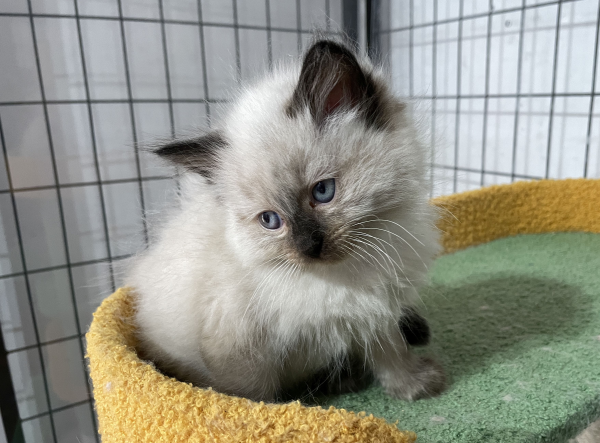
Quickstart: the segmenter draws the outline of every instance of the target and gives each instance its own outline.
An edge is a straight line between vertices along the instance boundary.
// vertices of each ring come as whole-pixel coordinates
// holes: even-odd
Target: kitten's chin
[[[296,257],[294,261],[303,274],[307,275],[322,276],[327,276],[328,278],[339,279],[340,282],[355,281],[359,276],[361,267],[352,262],[349,255],[341,256],[312,258],[308,257]]]
[[[300,253],[295,255],[294,260],[297,264],[302,265],[309,267],[316,267],[323,266],[327,267],[337,265],[350,258],[347,253],[338,251],[327,251],[322,253],[318,256],[311,256]]]

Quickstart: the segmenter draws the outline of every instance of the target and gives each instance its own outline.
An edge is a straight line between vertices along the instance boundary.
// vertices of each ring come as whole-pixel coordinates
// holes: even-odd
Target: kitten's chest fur
[[[165,274],[145,266],[145,279],[137,284],[147,294],[139,302],[137,319],[148,355],[170,374],[200,386],[211,386],[224,392],[239,392],[251,398],[270,398],[282,387],[293,386],[327,367],[335,366],[349,355],[362,357],[376,333],[399,316],[397,294],[382,284],[365,285],[350,281],[336,281],[334,271],[323,277],[315,275],[291,276],[284,281],[276,278],[264,283],[264,275],[247,275],[247,269],[231,262],[227,272],[220,274],[211,269],[186,268],[174,256],[172,267],[186,270],[178,273],[168,285],[172,288],[180,288],[181,292],[159,293],[159,280],[164,284]],[[206,272],[212,272],[210,291],[202,283]],[[221,260],[227,260],[226,247],[221,253]],[[166,250],[159,248],[155,251],[164,257]],[[248,374],[253,374],[252,383],[248,383]],[[162,319],[158,328],[156,319]]]
[[[308,349],[315,349],[316,353],[332,354],[345,349],[352,341],[369,340],[373,338],[373,334],[388,322],[398,318],[400,314],[400,306],[404,300],[403,292],[393,287],[391,283],[382,281],[365,282],[341,281],[334,277],[305,274],[300,277],[289,279],[284,286],[275,282],[264,289],[273,295],[254,300],[255,291],[249,298],[249,309],[255,322],[260,325],[259,330],[266,330],[273,341],[280,347],[297,347],[293,343],[309,343]]]
[[[349,283],[343,284],[333,281],[321,280],[313,276],[306,279],[293,280],[284,288],[272,288],[280,291],[276,299],[277,303],[258,303],[253,307],[256,311],[255,343],[264,348],[258,351],[270,353],[279,364],[281,385],[290,386],[316,372],[339,365],[350,356],[360,359],[365,359],[379,331],[384,330],[400,316],[400,302],[397,292],[391,291],[390,286],[380,285],[368,286]]]
[[[273,306],[255,306],[263,314],[258,317],[253,341],[256,345],[256,354],[271,356],[271,360],[274,364],[271,368],[277,375],[277,389],[295,389],[319,373],[335,373],[350,359],[367,362],[369,349],[377,331],[385,327],[385,323],[391,323],[393,318],[397,318],[388,294],[384,288],[370,288],[341,286],[322,282],[316,285],[290,285],[289,297],[283,297],[288,302]]]

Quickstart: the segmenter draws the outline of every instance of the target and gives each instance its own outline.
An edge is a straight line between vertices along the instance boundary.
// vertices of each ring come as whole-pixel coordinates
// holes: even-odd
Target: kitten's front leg
[[[399,331],[394,330],[391,335],[379,339],[379,343],[373,343],[372,363],[374,375],[380,382],[386,393],[392,397],[409,400],[438,396],[444,389],[446,385],[445,375],[440,365],[430,358],[415,355],[405,343]]]

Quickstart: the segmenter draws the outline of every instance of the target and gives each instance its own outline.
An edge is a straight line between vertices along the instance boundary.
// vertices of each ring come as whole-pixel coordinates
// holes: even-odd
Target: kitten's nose
[[[302,253],[312,258],[319,258],[323,247],[324,237],[323,233],[319,231],[315,231],[308,237],[303,240],[301,249]]]

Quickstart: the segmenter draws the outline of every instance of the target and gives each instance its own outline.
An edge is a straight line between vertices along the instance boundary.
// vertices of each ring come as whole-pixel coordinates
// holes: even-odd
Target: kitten
[[[425,344],[429,333],[426,322],[413,309],[418,296],[415,288],[424,281],[428,265],[439,249],[435,210],[428,204],[424,151],[405,105],[391,94],[382,72],[360,57],[348,45],[332,40],[318,40],[310,47],[297,67],[279,67],[255,85],[244,90],[218,128],[194,139],[172,142],[155,150],[158,155],[187,170],[181,180],[181,209],[166,223],[156,243],[134,260],[127,282],[137,295],[136,319],[140,340],[140,355],[155,362],[162,371],[195,385],[256,400],[268,401],[289,398],[288,394],[314,378],[339,381],[346,376],[352,390],[371,372],[390,396],[411,400],[441,393],[445,381],[442,369],[432,360],[414,355],[402,335],[416,325],[415,344]]]

